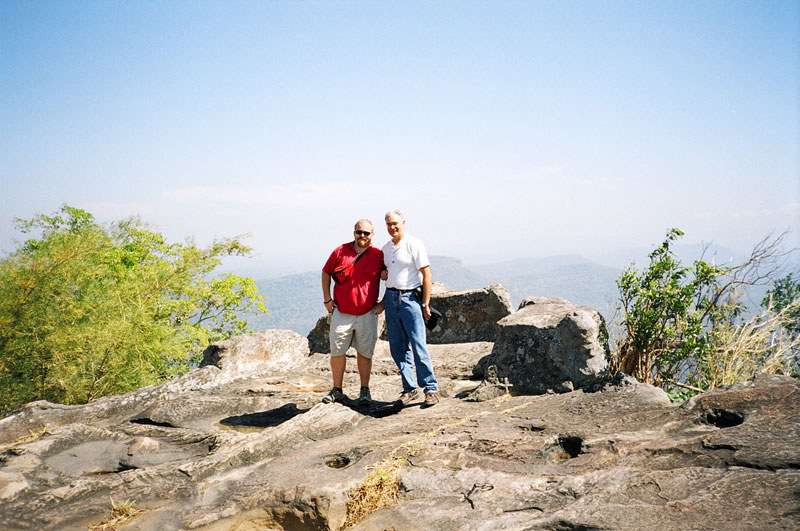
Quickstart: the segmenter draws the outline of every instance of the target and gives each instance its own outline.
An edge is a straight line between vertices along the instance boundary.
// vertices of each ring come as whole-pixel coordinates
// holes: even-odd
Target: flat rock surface
[[[372,384],[373,408],[359,409],[353,401],[359,393],[354,359],[348,358],[344,404],[320,404],[331,383],[327,355],[316,354],[288,363],[290,370],[232,375],[231,368],[205,367],[172,382],[74,407],[37,402],[0,421],[0,529],[84,529],[110,522],[112,506],[130,502],[143,512],[117,525],[115,529],[241,529],[341,529],[347,515],[349,495],[375,473],[398,478],[398,498],[351,526],[358,530],[643,529],[800,529],[800,381],[763,375],[754,381],[702,395],[680,405],[672,404],[661,390],[623,378],[595,392],[509,396],[478,402],[464,398],[479,382],[471,379],[473,365],[493,350],[490,342],[430,346],[444,397],[437,406],[423,410],[421,398],[403,408],[396,403],[401,381],[382,340],[375,354]]]

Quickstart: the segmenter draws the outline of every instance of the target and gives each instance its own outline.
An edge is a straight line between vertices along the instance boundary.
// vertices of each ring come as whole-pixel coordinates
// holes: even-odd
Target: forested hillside
[[[527,259],[470,267],[464,266],[459,259],[441,256],[431,256],[434,281],[443,283],[446,288],[452,290],[464,290],[481,288],[491,284],[501,284],[509,291],[514,307],[526,296],[560,297],[577,304],[592,306],[605,315],[613,303],[616,292],[614,280],[621,270],[592,263],[578,254],[536,259]],[[258,281],[259,292],[267,296],[269,313],[265,315],[249,316],[248,321],[253,330],[274,329],[290,329],[305,336],[325,311],[321,303],[320,273],[315,271]]]

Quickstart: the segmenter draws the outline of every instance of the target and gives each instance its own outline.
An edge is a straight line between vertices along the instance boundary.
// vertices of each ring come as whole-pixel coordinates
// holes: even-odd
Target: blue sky
[[[768,233],[793,229],[792,242],[800,245],[800,3],[794,1],[569,1],[419,2],[341,1],[334,2],[2,1],[0,13],[0,250],[11,250],[17,237],[13,220],[54,211],[65,203],[86,209],[105,222],[137,215],[178,242],[191,235],[202,245],[215,237],[248,233],[257,258],[250,263],[267,274],[319,268],[334,246],[352,237],[352,222],[366,216],[378,224],[375,243],[384,244],[383,212],[398,207],[406,213],[408,230],[425,240],[430,253],[454,256],[473,263],[575,252],[595,257],[660,242],[669,226],[683,229],[686,243],[709,241],[744,252]]]

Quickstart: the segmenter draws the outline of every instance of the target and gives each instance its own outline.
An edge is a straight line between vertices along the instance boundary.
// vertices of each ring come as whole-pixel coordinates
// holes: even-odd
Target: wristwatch
[[[423,307],[427,307],[428,306],[427,303],[421,303],[422,308]]]

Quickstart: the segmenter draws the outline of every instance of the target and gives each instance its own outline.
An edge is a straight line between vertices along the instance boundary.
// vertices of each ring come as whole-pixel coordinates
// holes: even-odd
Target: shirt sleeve
[[[412,254],[415,266],[417,271],[425,267],[430,266],[430,262],[424,245],[421,241],[417,240],[414,243]]]
[[[322,271],[328,273],[329,275],[333,273],[338,261],[338,248],[331,253],[322,270]]]

